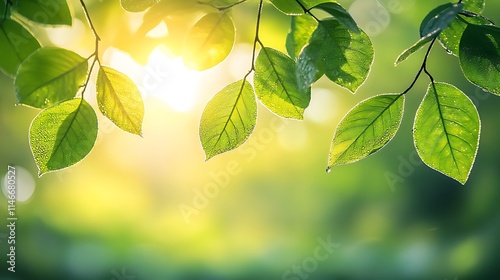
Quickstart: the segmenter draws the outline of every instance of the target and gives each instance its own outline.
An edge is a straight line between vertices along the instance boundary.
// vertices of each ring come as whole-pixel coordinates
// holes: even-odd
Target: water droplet
[[[452,54],[452,51],[450,49],[446,49],[446,51],[448,54]]]
[[[329,165],[326,169],[326,172],[329,173],[331,172],[331,168]]]

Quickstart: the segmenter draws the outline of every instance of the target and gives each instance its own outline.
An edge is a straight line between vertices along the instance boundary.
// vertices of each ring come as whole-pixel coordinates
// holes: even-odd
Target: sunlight
[[[181,58],[177,57],[170,57],[164,54],[169,51],[161,49],[156,47],[149,56],[148,62],[144,68],[145,73],[139,85],[143,93],[149,96],[157,97],[165,102],[175,110],[181,112],[189,111],[196,103],[196,94],[198,90],[201,73],[199,72],[187,69],[184,65]]]

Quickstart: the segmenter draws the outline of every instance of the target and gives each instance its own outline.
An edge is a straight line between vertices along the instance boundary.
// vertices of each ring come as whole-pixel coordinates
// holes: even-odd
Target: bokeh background
[[[343,115],[359,101],[377,94],[401,92],[411,83],[423,59],[423,50],[396,68],[393,63],[398,55],[417,40],[420,21],[430,10],[447,1],[421,0],[340,0],[371,38],[375,49],[375,60],[368,80],[354,96],[324,78],[314,85],[311,104],[302,122],[279,119],[260,104],[257,127],[247,143],[238,149],[218,156],[206,162],[198,135],[199,118],[207,101],[228,83],[241,79],[250,67],[251,47],[258,1],[250,0],[232,10],[237,30],[237,42],[231,55],[217,67],[200,73],[188,70],[176,56],[175,39],[162,45],[164,34],[181,36],[184,28],[211,8],[206,7],[183,18],[178,27],[160,25],[140,40],[130,35],[141,26],[143,14],[125,13],[117,0],[87,1],[91,16],[103,40],[101,50],[102,61],[129,75],[141,87],[146,109],[142,138],[123,132],[98,113],[100,125],[97,143],[91,154],[76,166],[39,177],[29,148],[28,129],[38,110],[16,105],[12,79],[0,73],[0,163],[3,189],[8,164],[17,165],[18,181],[16,273],[7,272],[7,202],[3,195],[0,200],[1,279],[134,279],[138,280],[175,279],[498,279],[500,261],[500,134],[498,130],[500,99],[469,84],[462,75],[457,59],[436,44],[429,61],[429,68],[436,80],[454,84],[468,94],[478,108],[482,122],[480,148],[470,178],[465,186],[425,166],[418,158],[414,149],[411,130],[415,112],[430,81],[423,75],[407,97],[404,121],[394,140],[379,152],[355,164],[336,167],[329,173],[325,172],[330,144],[335,128]],[[70,1],[75,19],[73,28],[49,28],[31,27],[45,46],[56,45],[71,49],[86,57],[93,52],[93,39],[77,1]],[[283,51],[290,20],[266,3],[262,19],[261,38],[264,44]],[[500,24],[500,1],[487,0],[485,14]],[[95,85],[91,84],[85,97],[95,107]]]

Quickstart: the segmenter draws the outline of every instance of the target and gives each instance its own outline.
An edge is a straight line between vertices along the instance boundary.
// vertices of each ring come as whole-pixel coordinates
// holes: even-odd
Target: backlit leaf
[[[90,105],[83,99],[74,99],[65,101],[43,110],[34,118],[30,127],[29,136],[30,146],[41,176],[45,173],[65,168],[74,164],[82,160],[92,149],[96,141],[98,129],[96,114]]]
[[[21,0],[17,1],[13,1],[12,9],[21,15],[29,20],[40,24],[53,25],[72,25],[72,17],[66,0]]]
[[[71,51],[59,48],[49,47],[45,47],[37,50],[30,55],[19,67],[15,81],[15,86],[18,103],[40,108],[48,107],[61,101],[73,98],[86,79],[88,66],[88,63],[86,59]]]
[[[395,135],[401,123],[403,115],[405,95],[400,94],[383,94],[364,100],[348,112],[346,116],[342,119],[337,128],[331,146],[329,161],[329,167],[355,162],[368,156],[374,153],[386,145]]]
[[[227,86],[218,93],[215,96],[207,105],[202,115],[200,127],[200,137],[207,160],[214,156],[236,148],[245,142],[254,129],[256,123],[257,107],[253,89],[249,82],[245,80],[241,80]]]
[[[398,57],[395,62],[395,66],[404,61],[414,53],[418,51],[423,48],[426,44],[434,39],[434,37],[432,36],[427,36],[420,38],[416,43],[407,49],[402,52]]]
[[[199,71],[208,69],[222,62],[228,55],[233,47],[235,36],[235,30],[233,22],[227,13],[211,13],[206,15],[197,22],[190,31],[186,39],[182,56],[187,67]]]
[[[14,77],[20,64],[32,53],[40,47],[38,42],[31,33],[18,23],[10,19],[5,19],[0,26],[0,47],[2,54],[2,58],[0,61],[0,70],[9,76]],[[1,3],[0,6],[4,6]]]
[[[101,112],[120,128],[128,132],[139,135],[142,135],[142,125],[144,114],[144,106],[142,98],[138,88],[129,77],[118,71],[108,67],[102,66],[99,71],[96,84],[97,90],[97,101]]]
[[[451,22],[455,20],[456,16],[461,12],[464,5],[463,3],[451,4],[453,3],[448,3],[438,7],[433,10],[425,17],[420,26],[420,33],[421,37],[425,37],[430,35],[436,37],[443,30],[451,24]]]
[[[357,33],[361,32],[355,21],[349,13],[349,12],[344,9],[340,4],[333,2],[331,3],[323,3],[313,7],[322,10],[328,13],[336,19],[345,27],[351,31]]]
[[[500,95],[500,28],[495,26],[477,25],[469,24],[465,30],[460,41],[459,54],[459,59],[461,68],[466,78],[472,83],[497,95]]]
[[[460,55],[459,54],[459,48],[460,40],[468,24],[465,23],[459,19],[455,19],[449,26],[440,33],[438,38],[440,42],[447,51],[456,56]],[[472,24],[485,25],[490,24],[487,20],[480,17],[472,17],[468,18],[465,18],[465,20]]]
[[[312,34],[317,26],[317,22],[313,18],[308,15],[304,15],[302,16],[295,16],[291,17],[291,28],[287,36],[286,41],[286,48],[288,53],[292,59],[297,59],[302,49],[308,42]]]
[[[473,164],[477,151],[479,142],[480,126],[479,116],[475,107],[471,101],[465,94],[455,87],[451,85],[443,83],[435,83],[435,86],[430,85],[424,98],[417,112],[415,119],[413,134],[415,146],[420,157],[428,166],[464,184],[467,180]]]
[[[265,106],[278,115],[288,118],[303,119],[303,114],[305,109],[309,105],[310,99],[310,88],[304,92],[300,92],[297,86],[295,71],[295,63],[291,58],[280,52],[270,48],[263,48],[260,52],[256,60],[254,82],[256,94]]]

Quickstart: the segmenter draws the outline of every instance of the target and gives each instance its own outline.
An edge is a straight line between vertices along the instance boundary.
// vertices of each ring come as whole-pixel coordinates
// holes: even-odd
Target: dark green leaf
[[[439,34],[439,40],[445,49],[453,55],[458,56],[459,52],[459,48],[460,40],[464,31],[468,24],[465,23],[459,19],[455,19],[450,25]],[[486,25],[490,23],[487,20],[480,17],[465,18],[466,21],[470,22],[472,24],[482,25],[484,24]]]
[[[40,108],[48,107],[61,101],[73,98],[86,79],[88,66],[88,63],[86,59],[71,51],[63,49],[51,47],[45,47],[37,50],[30,55],[19,67],[15,81],[15,85],[18,103]]]
[[[472,83],[497,95],[500,95],[500,28],[495,26],[475,25],[469,24],[465,30],[460,41],[459,54],[460,66],[466,78]]]
[[[121,6],[126,10],[130,12],[140,12],[145,10],[153,5],[159,1],[160,0],[120,0]]]
[[[2,51],[2,58],[0,61],[0,70],[10,76],[14,77],[20,64],[32,53],[40,47],[38,42],[31,33],[18,23],[10,19],[5,19],[0,26],[0,48]],[[4,6],[1,3],[0,6]]]
[[[323,3],[313,7],[322,10],[328,13],[336,19],[345,27],[351,31],[357,33],[361,32],[355,21],[349,13],[349,12],[344,9],[340,4],[333,2],[331,3]]]
[[[295,73],[295,63],[291,58],[280,52],[270,48],[263,48],[258,55],[255,65],[255,75],[254,79],[255,91],[257,95],[264,105],[276,114],[286,118],[303,119],[303,114],[305,109],[309,105],[310,99],[310,88],[304,92],[300,92],[298,88]]]
[[[187,67],[199,71],[208,69],[223,61],[229,54],[233,46],[235,38],[235,30],[233,22],[227,13],[210,13],[201,18],[190,31],[186,39],[182,56]]]
[[[331,146],[329,161],[329,167],[355,162],[372,154],[384,147],[395,135],[401,123],[403,115],[405,97],[401,94],[382,94],[363,101],[357,105],[342,119],[337,128]]]
[[[456,16],[461,12],[464,5],[463,3],[459,3],[455,4],[448,3],[438,7],[432,11],[425,17],[420,26],[420,36],[423,37],[431,36],[436,37],[438,36],[440,32],[450,25],[453,20],[455,20]]]
[[[29,133],[30,146],[41,176],[45,173],[65,168],[74,164],[82,160],[92,149],[95,143],[98,130],[96,114],[90,105],[83,99],[72,99],[42,110],[35,118],[32,122]]]
[[[129,77],[118,71],[108,67],[102,66],[99,71],[96,84],[97,90],[97,101],[101,112],[120,128],[133,134],[142,135],[142,126],[144,114],[144,104],[140,93],[137,87]]]
[[[68,7],[67,0],[52,0],[48,1],[44,0],[20,0],[16,1],[13,1],[12,9],[21,15],[29,20],[40,24],[53,25],[72,25],[72,16]]]
[[[227,86],[216,95],[207,105],[202,115],[200,127],[200,137],[206,156],[207,160],[214,156],[236,148],[245,142],[254,129],[256,123],[257,107],[254,92],[252,86],[245,80],[241,80]]]
[[[455,87],[451,85],[443,83],[435,83],[435,85],[430,85],[426,94],[416,114],[413,132],[415,146],[420,157],[428,166],[464,184],[467,180],[473,165],[479,144],[480,124],[479,116],[475,107],[471,101],[465,94]]]
[[[353,32],[341,25],[337,20],[329,19],[321,21],[312,36],[309,45],[303,49],[304,55],[300,54],[297,69],[297,74],[299,85],[302,89],[312,80],[317,77],[318,73],[324,72],[327,77],[337,84],[353,92],[366,80],[373,60],[374,53],[372,44],[368,36],[362,31],[358,33]]]
[[[291,28],[287,36],[286,41],[286,47],[287,51],[291,58],[297,59],[302,49],[308,42],[312,34],[317,27],[317,23],[311,16],[307,15],[301,16],[293,16],[291,19]]]

